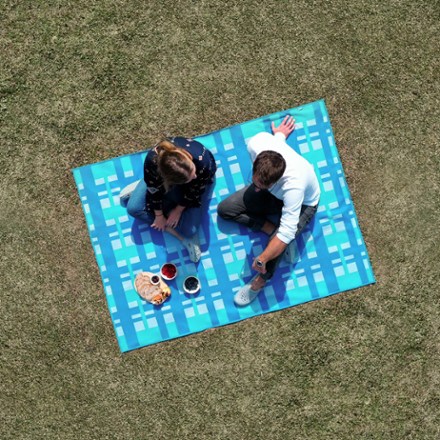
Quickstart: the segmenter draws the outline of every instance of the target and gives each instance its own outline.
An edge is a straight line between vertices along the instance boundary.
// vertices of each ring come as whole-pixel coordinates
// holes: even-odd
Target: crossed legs
[[[228,197],[219,204],[218,209],[219,216],[224,219],[235,221],[246,226],[255,231],[262,231],[272,237],[275,233],[279,223],[283,202],[275,197],[268,190],[262,190],[256,191],[255,186],[251,184]],[[251,302],[274,274],[283,256],[283,254],[266,263],[266,273],[256,275],[247,287],[245,293],[246,301],[240,303],[240,298],[236,299],[237,304],[242,305]],[[317,206],[311,206],[303,205],[301,211],[296,233],[295,238],[300,234],[313,217],[317,210]]]

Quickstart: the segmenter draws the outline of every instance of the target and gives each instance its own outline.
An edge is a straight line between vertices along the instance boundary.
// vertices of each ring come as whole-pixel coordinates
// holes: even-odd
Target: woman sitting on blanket
[[[216,170],[216,164],[213,154],[200,143],[191,139],[180,137],[174,137],[162,141],[149,151],[144,162],[144,179],[140,181],[132,193],[124,196],[128,197],[127,210],[130,215],[146,223],[156,230],[169,232],[180,240],[189,253],[190,260],[194,262],[199,261],[201,254],[198,236],[197,232],[201,223],[202,207],[207,200]]]

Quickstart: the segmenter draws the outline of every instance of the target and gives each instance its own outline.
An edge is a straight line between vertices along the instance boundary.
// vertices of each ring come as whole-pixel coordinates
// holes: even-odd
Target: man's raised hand
[[[279,132],[283,133],[286,138],[294,131],[295,125],[295,121],[293,117],[289,115],[287,116],[286,116],[282,122],[279,126],[280,127],[275,127],[275,125],[273,121],[271,125],[273,133],[274,134],[278,132]]]

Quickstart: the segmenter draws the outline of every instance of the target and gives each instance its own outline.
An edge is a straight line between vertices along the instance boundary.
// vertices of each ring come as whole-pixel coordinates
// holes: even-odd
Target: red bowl
[[[177,275],[177,267],[172,263],[164,263],[166,264],[162,265],[160,273],[161,273],[162,278],[169,281],[174,279]]]

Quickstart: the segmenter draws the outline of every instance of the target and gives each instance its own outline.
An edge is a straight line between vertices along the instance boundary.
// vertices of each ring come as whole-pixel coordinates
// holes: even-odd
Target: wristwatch
[[[260,267],[261,269],[264,265],[264,264],[261,260],[257,259],[256,262],[256,266]]]

